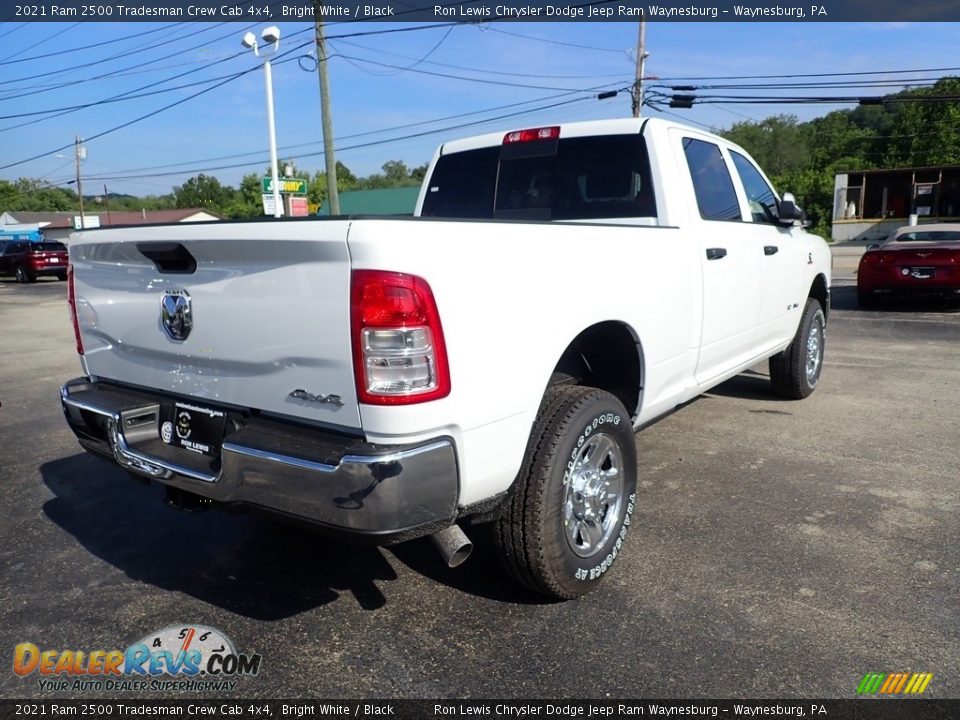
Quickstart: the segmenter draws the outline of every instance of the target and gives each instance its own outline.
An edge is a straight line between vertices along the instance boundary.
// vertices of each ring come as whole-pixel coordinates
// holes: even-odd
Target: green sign
[[[296,178],[279,178],[279,192],[289,194],[305,195],[307,192],[307,180]],[[263,193],[273,193],[273,188],[272,178],[264,177],[262,180]]]

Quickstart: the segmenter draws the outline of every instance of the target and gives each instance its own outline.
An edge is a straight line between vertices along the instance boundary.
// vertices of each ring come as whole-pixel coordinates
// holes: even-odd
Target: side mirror
[[[804,226],[806,219],[805,212],[796,203],[795,197],[790,193],[784,193],[779,204],[779,224],[786,226]]]

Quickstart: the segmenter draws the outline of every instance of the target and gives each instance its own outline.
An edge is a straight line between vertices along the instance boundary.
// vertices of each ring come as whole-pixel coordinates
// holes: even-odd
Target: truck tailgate
[[[191,224],[89,231],[73,235],[70,245],[78,312],[87,369],[92,376],[185,396],[320,422],[348,430],[360,428],[350,341],[350,261],[346,240],[350,221],[321,220],[300,222]],[[181,322],[188,307],[189,322]],[[161,305],[167,304],[166,321]]]

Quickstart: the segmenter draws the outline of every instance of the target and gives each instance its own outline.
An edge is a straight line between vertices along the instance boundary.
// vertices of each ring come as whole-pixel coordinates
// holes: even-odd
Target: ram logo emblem
[[[161,300],[161,323],[168,336],[173,340],[184,341],[189,335],[193,326],[192,311],[192,302],[188,293],[184,290],[167,290]]]

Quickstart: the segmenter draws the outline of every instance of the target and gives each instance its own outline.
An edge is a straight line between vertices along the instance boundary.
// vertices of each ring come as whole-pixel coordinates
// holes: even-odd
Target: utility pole
[[[106,207],[107,215],[107,225],[112,225],[111,218],[109,202],[109,195],[106,183],[104,185],[104,198]]]
[[[85,225],[83,201],[83,193],[82,189],[80,168],[81,160],[86,158],[86,151],[82,144],[82,140],[79,136],[75,136],[75,157],[76,179],[77,189],[79,197],[80,217],[80,230],[85,229]]]
[[[340,215],[339,197],[337,187],[337,176],[333,137],[332,121],[330,109],[330,93],[328,75],[327,57],[321,0],[314,0],[317,56],[320,90],[322,129],[328,194],[331,215]]]
[[[639,21],[638,42],[636,57],[635,80],[632,93],[632,113],[635,118],[639,118],[642,104],[642,82],[644,75],[644,69],[645,61],[648,55],[645,49],[645,32],[646,20]]]

